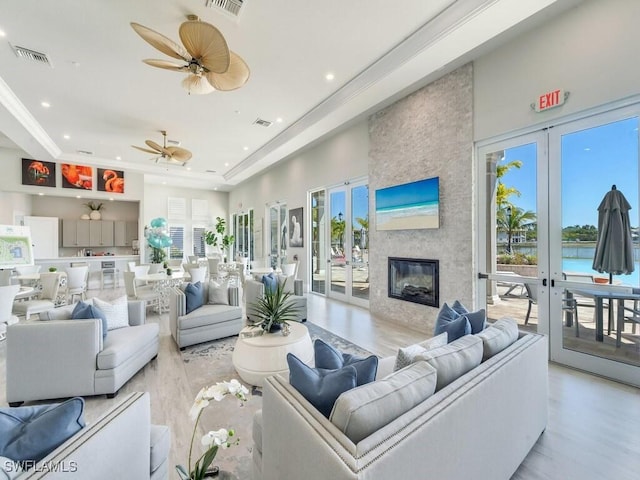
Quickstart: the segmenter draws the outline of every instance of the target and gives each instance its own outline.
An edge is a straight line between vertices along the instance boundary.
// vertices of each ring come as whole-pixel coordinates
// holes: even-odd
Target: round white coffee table
[[[247,383],[257,386],[262,386],[264,378],[278,374],[287,374],[289,370],[286,358],[287,353],[292,353],[305,363],[310,364],[313,360],[314,355],[312,343],[307,329],[303,324],[295,322],[289,322],[291,333],[285,337],[281,332],[259,335],[259,328],[246,327],[241,331],[235,346],[232,357],[232,362],[240,377]]]

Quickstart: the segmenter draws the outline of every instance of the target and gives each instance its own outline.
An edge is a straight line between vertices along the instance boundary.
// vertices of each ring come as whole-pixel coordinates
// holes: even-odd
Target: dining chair
[[[20,285],[12,285],[0,286],[0,342],[6,338],[6,328],[7,326],[18,322],[18,317],[12,314],[12,308],[15,297],[20,289]]]
[[[31,315],[49,310],[55,308],[55,303],[60,284],[60,278],[62,274],[57,272],[40,273],[40,281],[42,289],[37,298],[25,301],[13,301],[13,313],[19,316],[24,316],[26,320],[29,320]]]
[[[219,263],[221,262],[220,258],[208,258],[208,265],[209,275],[210,279],[217,279],[219,275],[218,268]]]
[[[73,303],[74,297],[79,296],[81,300],[85,300],[86,296],[89,267],[88,266],[83,266],[71,267],[66,269],[67,277],[67,289],[68,303]]]
[[[168,265],[171,269],[173,272],[178,271],[183,271],[182,264],[182,260],[180,259],[170,259],[172,260],[168,260]]]
[[[156,305],[157,311],[160,312],[161,307],[160,303],[161,299],[160,293],[149,286],[136,286],[135,272],[124,272],[124,280],[127,297],[131,300],[141,300],[146,302],[146,305]]]
[[[125,271],[133,272],[135,271],[136,263],[135,261],[131,261],[127,262],[127,270]]]
[[[532,305],[537,304],[538,300],[538,286],[535,284],[525,283],[523,284],[528,301],[528,307],[525,319],[524,325],[528,324],[529,319],[532,307]],[[573,314],[576,327],[576,336],[578,336],[578,314],[576,301],[572,298],[564,298],[562,308],[563,312],[569,311]]]
[[[189,272],[191,279],[191,283],[195,283],[199,281],[201,282],[205,282],[206,280],[207,271],[207,267],[199,267],[195,268],[190,268]]]
[[[144,286],[148,283],[144,280],[140,280],[140,276],[141,278],[149,273],[150,266],[149,264],[145,264],[143,265],[139,265],[134,267],[133,272],[135,273],[136,281],[135,279],[136,286]]]
[[[198,262],[198,257],[196,256],[188,256],[188,259],[189,263],[193,264],[197,264]]]

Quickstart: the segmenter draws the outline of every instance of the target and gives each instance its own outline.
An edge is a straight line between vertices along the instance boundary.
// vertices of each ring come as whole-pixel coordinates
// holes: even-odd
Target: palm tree
[[[514,205],[507,203],[505,207],[498,210],[497,217],[498,228],[507,233],[507,239],[508,243],[507,248],[507,253],[512,254],[511,245],[513,232],[523,230],[528,225],[536,220],[536,214],[531,211],[526,211]]]
[[[508,187],[500,180],[511,168],[521,168],[524,163],[520,160],[514,160],[505,164],[496,166],[496,176],[498,180],[496,191],[496,203],[498,210],[508,207],[509,202],[508,200],[510,196],[514,195],[518,197],[522,194],[515,187]]]

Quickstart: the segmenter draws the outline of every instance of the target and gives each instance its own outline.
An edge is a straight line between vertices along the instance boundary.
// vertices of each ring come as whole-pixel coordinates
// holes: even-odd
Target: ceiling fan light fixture
[[[215,89],[208,80],[201,75],[193,74],[189,74],[182,82],[182,87],[187,90],[189,94],[195,94],[200,95],[212,93]]]

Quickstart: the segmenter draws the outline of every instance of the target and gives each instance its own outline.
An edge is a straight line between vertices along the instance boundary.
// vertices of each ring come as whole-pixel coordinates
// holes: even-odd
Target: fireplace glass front
[[[389,297],[427,305],[435,307],[439,307],[439,273],[438,260],[404,258],[390,257],[388,261],[388,293]]]

